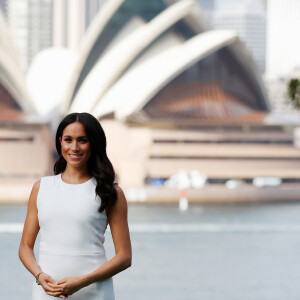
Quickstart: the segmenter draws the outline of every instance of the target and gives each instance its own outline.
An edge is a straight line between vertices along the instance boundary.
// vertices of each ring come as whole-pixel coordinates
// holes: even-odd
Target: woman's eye
[[[79,142],[84,143],[88,142],[88,140],[86,139],[80,139]]]
[[[70,142],[72,140],[68,138],[65,139],[66,142]]]

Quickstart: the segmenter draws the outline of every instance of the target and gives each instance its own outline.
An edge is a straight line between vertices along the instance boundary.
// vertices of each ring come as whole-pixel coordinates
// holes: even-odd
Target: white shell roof
[[[134,32],[123,39],[102,57],[89,74],[85,80],[75,98],[69,111],[74,112],[78,111],[80,112],[84,111],[91,112],[95,107],[101,98],[115,82],[130,63],[152,42],[160,35],[174,24],[191,13],[195,8],[195,1],[187,0],[185,1],[181,1],[169,7],[148,23],[140,22],[140,26]]]
[[[139,110],[163,87],[174,78],[188,68],[200,60],[212,53],[237,41],[238,37],[233,31],[221,30],[213,30],[198,35],[182,44],[171,48],[159,54],[133,69],[122,77],[109,91],[98,104],[93,113],[97,118],[109,113],[115,112],[117,118],[121,119],[125,119],[131,114]],[[159,73],[157,71],[159,65]]]
[[[62,112],[88,111],[98,117],[114,112],[119,119],[125,119],[131,114],[139,110],[161,89],[168,83],[182,72],[208,55],[226,46],[247,72],[251,81],[257,86],[258,93],[265,101],[268,107],[268,97],[261,77],[252,58],[244,46],[232,31],[211,30],[207,23],[199,5],[194,0],[166,1],[168,7],[153,19],[147,23],[140,19],[132,20],[132,24],[126,24],[131,27],[130,33],[115,40],[108,45],[107,49],[85,78],[71,103],[71,98],[82,68],[92,48],[111,17],[117,12],[123,1],[110,0],[102,11],[100,11],[87,35],[83,49],[79,55],[79,60],[67,92],[67,96],[62,107]],[[193,31],[200,34],[188,40],[181,38],[177,32],[169,29],[179,21],[183,21]],[[131,29],[134,24],[136,29]],[[159,65],[160,71],[156,72]]]
[[[68,87],[65,95],[64,100],[61,104],[61,113],[66,113],[68,110],[71,103],[73,92],[75,88],[83,67],[93,47],[97,40],[99,35],[107,24],[111,18],[125,0],[110,0],[103,4],[101,9],[95,17],[93,22],[89,27],[85,35],[83,40],[81,49],[79,50],[78,59],[71,78],[68,84]]]
[[[78,54],[78,60],[75,67],[73,75],[68,85],[67,91],[61,106],[61,114],[73,111],[89,111],[95,107],[95,101],[100,101],[100,98],[113,82],[113,78],[117,79],[121,74],[120,70],[125,68],[127,60],[127,65],[146,47],[148,43],[160,34],[168,29],[178,20],[183,19],[189,27],[196,32],[207,30],[209,27],[199,6],[195,0],[172,0],[164,1],[167,7],[156,19],[150,26],[143,29],[149,36],[144,35],[145,45],[141,40],[138,32],[133,36],[131,34],[131,41],[135,43],[131,45],[131,48],[137,47],[136,56],[133,59],[134,49],[129,53],[127,58],[122,58],[120,65],[114,72],[110,71],[109,78],[102,84],[99,79],[106,77],[107,69],[104,73],[99,71],[100,67],[108,64],[108,58],[111,59],[112,55],[102,57],[100,61],[105,58],[106,62],[99,62],[98,70],[94,70],[83,82],[77,93],[80,94],[73,99],[73,93],[85,63],[89,56],[99,36],[103,31],[105,27],[113,16],[124,2],[124,0],[109,0],[104,4],[102,8],[94,19],[83,40],[83,45]],[[115,49],[121,45],[125,46],[129,40],[125,44],[122,40],[112,48],[109,44],[110,51],[119,52]],[[119,63],[120,57],[118,57],[118,60],[114,60],[113,64],[109,64],[109,68],[114,68],[114,65]],[[162,30],[156,25],[161,24]],[[98,86],[100,91],[94,91]],[[89,94],[87,98],[87,90],[89,90]],[[70,109],[71,103],[75,102]],[[122,56],[128,54],[123,52]],[[96,77],[98,78],[97,85],[96,84]],[[82,104],[83,100],[87,105]],[[182,12],[178,11],[182,8]],[[82,87],[84,91],[80,91]],[[142,31],[142,28],[137,30]]]
[[[48,50],[40,54],[34,61],[28,75],[28,82],[36,104],[32,101],[27,90],[23,73],[18,60],[18,56],[7,29],[3,18],[0,13],[0,83],[12,96],[24,112],[30,113],[35,111],[35,106],[41,115],[46,113],[60,103],[60,113],[88,111],[98,117],[114,112],[118,119],[125,120],[132,114],[140,110],[167,84],[178,75],[210,54],[224,47],[228,47],[238,61],[249,74],[263,98],[267,101],[267,96],[262,79],[251,57],[247,54],[247,50],[232,31],[222,30],[211,30],[206,22],[199,6],[195,0],[169,0],[166,9],[148,22],[139,17],[134,18],[124,26],[124,30],[108,46],[97,63],[93,67],[86,76],[73,99],[74,92],[83,69],[100,35],[125,0],[108,0],[102,7],[86,34],[76,59],[69,54],[60,52],[61,62],[57,65],[53,59],[53,68],[41,78],[48,84],[49,98],[42,96],[46,89],[38,91],[33,83],[46,65],[47,59],[52,60],[57,49]],[[199,34],[187,40],[171,27],[182,20],[192,31]],[[65,54],[65,63],[70,62],[65,68],[66,72],[58,81],[52,80],[63,64]],[[47,106],[44,111],[39,106],[41,97]],[[61,88],[53,93],[49,93],[61,84]]]
[[[60,48],[48,48],[38,53],[34,58],[27,73],[26,80],[28,88],[36,108],[38,112],[41,116],[45,116],[59,105],[63,100],[64,94],[65,96],[66,83],[70,80],[76,60],[76,54],[70,50],[65,48]]]

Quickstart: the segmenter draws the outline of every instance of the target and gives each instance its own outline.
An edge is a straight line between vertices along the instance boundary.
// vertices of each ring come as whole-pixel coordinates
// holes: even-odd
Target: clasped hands
[[[58,281],[54,281],[48,274],[44,273],[42,273],[39,277],[39,282],[40,284],[43,288],[46,293],[51,296],[58,297],[64,299],[68,298],[68,296],[73,294],[79,290],[84,287],[83,280],[83,276],[68,277]]]

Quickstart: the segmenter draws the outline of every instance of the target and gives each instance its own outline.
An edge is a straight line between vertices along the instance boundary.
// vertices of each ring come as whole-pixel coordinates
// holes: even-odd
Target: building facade
[[[61,0],[53,0],[53,47],[63,47],[68,48],[72,50],[77,51],[80,46],[83,37],[85,32],[92,22],[94,18],[102,7],[108,0],[87,0],[83,1]]]
[[[4,16],[6,19],[7,11],[7,0],[0,0],[0,9],[1,9]]]
[[[107,133],[109,147],[108,152],[125,186],[142,186],[146,178],[168,178],[181,167],[189,171],[197,170],[216,180],[243,177],[253,163],[248,158],[241,170],[239,160],[235,160],[236,168],[234,172],[227,160],[222,168],[216,153],[211,159],[213,167],[209,166],[205,156],[212,152],[208,148],[201,158],[198,153],[211,134],[203,136],[202,131],[208,129],[213,132],[217,128],[232,128],[232,140],[236,139],[235,132],[244,126],[263,126],[264,120],[270,109],[268,99],[260,73],[250,54],[235,32],[231,30],[212,29],[207,23],[203,12],[195,1],[157,0],[150,1],[146,0],[110,0],[103,5],[84,34],[75,63],[72,67],[71,77],[66,83],[66,92],[61,102],[60,117],[72,112],[89,112],[101,121]],[[78,41],[80,30],[85,31],[84,18],[77,19],[77,34],[72,41]],[[73,4],[73,17],[80,13],[81,2],[74,1],[71,3],[61,2],[57,4]],[[198,143],[193,153],[189,153],[190,143]],[[181,141],[181,145],[175,149],[170,143]],[[15,102],[24,105],[24,101],[19,97]],[[65,26],[75,21],[66,19]],[[55,79],[50,82],[55,90]],[[228,146],[228,157],[233,153]],[[0,57],[0,61],[4,66],[6,61]],[[7,76],[3,73],[3,84]],[[217,143],[215,150],[221,149]]]
[[[230,9],[223,7],[217,8],[214,12],[211,19],[212,27],[220,29],[230,29],[236,31],[240,38],[245,44],[253,56],[261,73],[265,73],[266,57],[266,13],[264,1],[255,1],[251,0]]]
[[[52,46],[52,0],[21,0],[17,1],[11,0],[7,0],[7,19],[8,25],[12,34],[13,40],[19,52],[22,66],[25,70],[27,70],[34,56],[41,50]]]

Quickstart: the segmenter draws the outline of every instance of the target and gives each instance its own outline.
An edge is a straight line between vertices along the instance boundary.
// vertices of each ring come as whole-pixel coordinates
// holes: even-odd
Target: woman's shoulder
[[[39,190],[41,181],[41,178],[39,179],[33,184],[32,191],[37,192]]]
[[[114,183],[114,187],[117,193],[117,199],[125,199],[125,195],[123,190],[118,183]]]
[[[51,175],[47,176],[43,176],[38,179],[33,185],[33,189],[37,189],[38,190],[42,184],[44,185],[45,183],[48,184],[55,181],[57,177],[57,175]]]
[[[38,207],[38,198],[43,197],[49,193],[53,187],[54,183],[55,185],[55,180],[56,176],[54,175],[51,176],[43,176],[38,179],[33,185],[31,194],[33,195]]]

